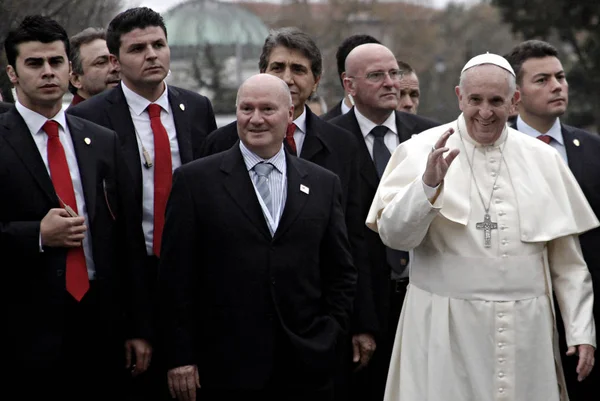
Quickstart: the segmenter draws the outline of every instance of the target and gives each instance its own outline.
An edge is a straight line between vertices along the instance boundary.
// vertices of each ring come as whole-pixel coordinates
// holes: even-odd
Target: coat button
[[[56,273],[57,277],[60,277],[64,275],[65,270],[63,269],[60,269],[56,270]]]

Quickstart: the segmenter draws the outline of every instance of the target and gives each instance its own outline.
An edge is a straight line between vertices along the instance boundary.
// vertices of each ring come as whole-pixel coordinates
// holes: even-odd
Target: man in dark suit
[[[141,214],[136,212],[129,176],[114,132],[63,112],[62,99],[69,82],[68,38],[64,29],[49,17],[29,16],[8,35],[5,44],[8,63],[7,73],[17,92],[17,106],[0,116],[0,185],[3,195],[0,199],[0,249],[4,274],[0,291],[3,308],[4,361],[9,368],[4,375],[4,384],[25,393],[28,399],[94,400],[119,399],[123,379],[132,373],[136,375],[146,370],[151,356],[151,305],[145,280],[143,235],[140,229]],[[137,365],[131,364],[133,354]]]
[[[345,62],[348,55],[354,48],[360,45],[370,43],[380,43],[378,40],[371,36],[366,34],[356,34],[348,37],[341,43],[336,52],[336,58],[338,74],[342,88],[344,88],[345,66]],[[347,113],[354,105],[352,97],[344,91],[345,95],[332,109],[320,117],[324,120],[328,121],[334,118]]]
[[[346,344],[340,346],[340,353],[345,348],[352,352],[354,361],[358,367],[365,367],[376,346],[372,335],[377,329],[377,323],[373,306],[369,273],[367,266],[367,253],[364,242],[365,217],[360,214],[359,193],[358,142],[349,132],[322,121],[305,105],[310,96],[317,88],[322,72],[322,56],[314,40],[305,33],[295,28],[283,28],[273,32],[266,38],[259,61],[259,68],[261,72],[277,76],[287,83],[292,95],[294,106],[294,122],[288,128],[284,145],[290,153],[319,165],[337,174],[342,184],[342,201],[354,263],[358,270],[358,286],[350,331],[353,338],[341,338],[340,342]],[[209,136],[205,145],[205,154],[211,154],[228,149],[236,143],[238,137],[237,126],[235,122],[219,129]],[[340,384],[335,392],[343,399],[347,384]]]
[[[147,272],[152,282],[156,281],[166,203],[171,186],[172,170],[199,157],[205,137],[217,127],[211,103],[206,97],[184,89],[166,85],[165,81],[170,65],[170,52],[167,40],[167,31],[161,15],[146,7],[127,9],[111,21],[107,30],[107,42],[112,61],[119,66],[122,84],[69,109],[68,113],[87,119],[117,132],[128,166],[133,176],[132,186],[135,192],[138,209],[143,215],[142,227],[145,235],[147,257]],[[133,384],[146,394],[145,398],[153,398],[155,385],[163,386],[166,393],[166,383],[163,372],[154,366],[148,373],[136,381],[148,381],[148,383]],[[160,350],[156,350],[153,366],[160,363]]]
[[[360,193],[362,209],[361,218],[365,220],[387,161],[395,147],[412,136],[437,125],[439,123],[412,114],[396,111],[399,99],[401,73],[394,55],[385,46],[370,43],[357,46],[349,54],[346,60],[346,70],[344,82],[347,92],[354,98],[355,107],[347,113],[332,120],[332,124],[337,125],[353,133],[359,144],[359,169],[361,176]],[[351,379],[351,399],[360,400],[382,400],[398,321],[408,282],[408,266],[409,258],[407,253],[389,250],[383,245],[378,234],[363,226],[364,234],[367,246],[373,298],[379,329],[376,334],[377,349],[369,366]],[[376,138],[377,131],[382,131]]]
[[[5,102],[0,102],[0,114],[1,114],[12,109],[14,106],[13,104]]]
[[[285,82],[269,74],[259,74],[248,79],[238,91],[236,116],[240,141],[231,149],[194,162],[180,168],[175,172],[173,189],[168,203],[163,252],[160,268],[160,283],[169,370],[169,385],[172,395],[180,400],[195,400],[196,388],[200,387],[199,400],[332,400],[337,337],[347,328],[356,282],[342,210],[340,181],[336,175],[314,164],[289,155],[282,144],[287,127],[293,117],[292,97]]]
[[[517,45],[506,57],[512,66],[516,74],[517,87],[521,94],[516,121],[512,122],[512,127],[528,135],[539,138],[557,150],[568,164],[584,193],[596,216],[600,215],[600,137],[580,129],[560,123],[559,117],[565,113],[568,103],[568,85],[565,72],[559,59],[557,49],[548,43],[537,40],[529,40]],[[577,359],[573,352],[568,351],[565,339],[565,332],[560,312],[557,308],[557,325],[559,333],[559,341],[568,393],[571,401],[588,401],[597,400],[600,393],[600,369],[594,368],[587,379],[579,383],[576,373]],[[600,229],[596,228],[580,236],[580,240],[584,258],[591,273],[595,294],[594,316],[597,326],[600,321]],[[596,342],[600,343],[600,330],[596,329]]]

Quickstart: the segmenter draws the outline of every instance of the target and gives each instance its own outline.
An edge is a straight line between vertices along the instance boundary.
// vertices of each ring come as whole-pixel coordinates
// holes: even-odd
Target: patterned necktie
[[[538,139],[546,143],[546,144],[550,144],[552,137],[548,135],[540,135],[536,137]]]
[[[164,225],[165,213],[167,200],[171,189],[172,181],[172,163],[170,145],[168,134],[160,119],[161,107],[157,104],[150,104],[147,108],[150,119],[151,128],[153,132],[154,144],[154,215],[153,250],[155,255],[160,257],[160,252],[162,236]]]
[[[373,154],[373,158],[377,173],[381,179],[391,155],[389,151],[384,142],[384,137],[388,131],[388,128],[384,126],[375,126],[369,133],[374,136]]]
[[[296,145],[293,134],[294,135],[296,128],[296,124],[292,123],[288,125],[286,132],[285,140],[289,147],[290,153],[291,153],[296,156],[297,156],[297,150]]]
[[[51,177],[55,191],[62,203],[62,207],[70,206],[76,214],[78,211],[74,189],[64,149],[59,138],[58,122],[49,119],[42,128],[48,136],[47,150],[47,154]],[[89,289],[89,280],[83,246],[67,249],[66,266],[66,290],[79,302]]]
[[[268,183],[268,178],[274,167],[272,164],[262,162],[257,164],[253,168],[258,177],[256,181],[256,188],[267,208],[272,218],[274,218],[273,209],[273,205],[271,193]]]

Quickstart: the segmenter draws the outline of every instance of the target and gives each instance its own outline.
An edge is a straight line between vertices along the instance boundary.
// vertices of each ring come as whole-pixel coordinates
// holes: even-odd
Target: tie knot
[[[294,123],[292,123],[288,125],[286,133],[286,138],[293,137],[294,134],[296,129],[296,124]]]
[[[50,138],[55,138],[59,136],[59,134],[58,129],[59,125],[56,121],[52,120],[47,120],[44,124],[42,128]]]
[[[370,133],[376,138],[383,138],[387,132],[388,130],[388,128],[380,125],[373,128]]]
[[[548,135],[540,135],[536,137],[538,139],[546,143],[546,144],[550,144],[552,137]]]
[[[266,177],[270,174],[274,167],[271,163],[267,163],[261,162],[254,166],[254,170],[258,176],[262,177]]]
[[[147,110],[149,115],[151,119],[156,117],[160,117],[161,107],[160,105],[152,103],[153,104],[148,105]]]

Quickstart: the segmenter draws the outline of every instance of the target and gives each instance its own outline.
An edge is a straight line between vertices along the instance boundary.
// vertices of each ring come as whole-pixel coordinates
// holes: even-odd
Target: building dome
[[[169,46],[185,48],[210,45],[219,47],[223,46],[240,45],[254,47],[262,47],[263,43],[269,32],[267,26],[253,13],[232,3],[219,2],[214,0],[190,0],[174,7],[162,14],[167,28]]]

